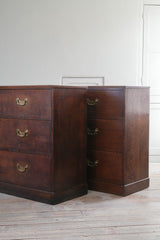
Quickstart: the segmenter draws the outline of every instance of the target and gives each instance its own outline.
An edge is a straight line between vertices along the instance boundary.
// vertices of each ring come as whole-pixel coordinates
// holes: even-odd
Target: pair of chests
[[[121,195],[126,195],[143,189],[147,187],[149,183],[148,174],[148,132],[149,102],[149,88],[127,87],[87,87],[41,86],[25,86],[23,87],[0,87],[0,190],[7,193],[40,201],[55,204],[87,193],[88,188],[94,190]]]

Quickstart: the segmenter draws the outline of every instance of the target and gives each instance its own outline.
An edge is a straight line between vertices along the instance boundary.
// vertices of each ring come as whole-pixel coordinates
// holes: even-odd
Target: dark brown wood
[[[128,184],[132,182],[147,178],[149,169],[148,165],[149,145],[149,130],[148,132],[149,126],[149,98],[148,89],[140,89],[138,90],[129,88],[125,93],[125,128],[124,137],[125,141],[124,148],[124,156],[125,156],[123,165],[124,171],[124,184]]]
[[[144,189],[149,187],[149,178],[143,179],[137,182],[133,182],[133,183],[127,185],[119,184],[112,183],[104,180],[102,182],[102,180],[100,181],[95,178],[88,180],[89,189],[92,190],[102,192],[110,193],[122,196],[126,196],[139,191],[144,190]]]
[[[40,190],[36,188],[23,187],[19,185],[15,185],[11,184],[3,182],[0,182],[0,188],[1,192],[14,195],[17,196],[22,197],[33,200],[51,204],[56,204],[75,198],[83,195],[87,193],[87,191],[83,184],[78,186],[73,187],[64,191],[56,192],[52,192],[48,191]]]
[[[91,131],[91,134],[93,134],[93,133],[96,128],[98,129],[98,133],[96,135],[92,135],[88,135],[88,149],[102,150],[109,151],[113,151],[122,152],[123,148],[123,140],[122,136],[123,132],[122,120],[111,120],[93,119],[89,119],[88,122],[88,131]]]
[[[0,151],[0,191],[11,194],[53,204],[61,202],[87,193],[86,168],[86,108],[85,98],[86,88],[55,86],[11,86],[9,87],[0,87]],[[19,129],[23,132],[28,128],[28,136],[22,137],[17,136],[16,129]],[[18,96],[21,100],[28,99],[27,105],[20,106],[15,103]],[[19,171],[17,168],[17,162],[19,165]],[[27,165],[27,170],[23,170]]]
[[[122,172],[123,174],[122,167],[122,154],[120,153],[114,152],[100,151],[90,150],[92,151],[88,151],[88,160],[92,161],[94,164],[96,160],[98,162],[96,167],[88,167],[88,180],[93,179],[95,179],[103,182],[104,181],[105,181],[117,184],[121,184],[122,180]]]
[[[54,116],[55,114],[54,123],[54,154],[55,152],[54,167],[55,169],[53,182],[55,182],[54,187],[54,191],[57,192],[63,191],[74,186],[79,185],[82,183],[86,184],[86,171],[83,170],[86,168],[86,119],[87,111],[85,100],[84,90],[79,89],[79,90],[74,91],[70,89],[69,91],[57,89],[54,92]],[[87,184],[86,186],[87,190]]]
[[[0,119],[0,136],[2,140],[1,142],[0,140],[0,149],[2,150],[6,150],[22,152],[29,153],[41,153],[46,154],[50,153],[51,149],[51,122],[49,121],[28,120],[16,119]],[[23,132],[28,129],[28,133],[26,137],[21,137],[17,136],[17,132],[15,131],[18,129]]]
[[[37,90],[28,90],[27,88],[23,90],[19,88],[15,90],[8,87],[7,91],[2,89],[5,87],[0,88],[0,118],[21,118],[44,120],[51,120],[51,90],[41,90],[43,89]],[[18,106],[16,100],[18,98],[22,101],[27,98],[27,104],[23,106]]]
[[[143,189],[149,186],[148,168],[149,128],[149,88],[143,87],[116,87],[89,87],[88,89],[87,98],[92,96],[92,100],[99,97],[100,101],[96,105],[88,106],[88,126],[91,128],[99,128],[100,130],[98,135],[88,137],[88,157],[89,161],[94,162],[98,159],[98,165],[94,167],[88,167],[88,181],[89,189],[111,193],[113,193],[124,196]],[[109,107],[107,99],[109,99],[109,103],[117,103]],[[113,106],[115,106],[114,110],[111,110]],[[106,95],[110,97],[106,99]],[[121,136],[117,134],[121,132]],[[119,103],[119,108],[117,107]],[[106,110],[106,105],[108,110]],[[101,95],[97,94],[101,93]]]
[[[85,87],[83,85],[82,87],[76,86],[68,86],[62,85],[64,86],[60,85],[18,85],[20,86],[16,85],[14,86],[0,86],[1,90],[44,90],[59,89],[83,89],[83,91]]]
[[[0,181],[3,182],[14,184],[22,186],[40,189],[45,190],[51,190],[50,187],[50,169],[51,161],[50,157],[41,155],[37,157],[36,155],[27,154],[19,153],[14,152],[0,151]],[[28,167],[24,172],[20,172],[17,167],[17,164],[21,164],[19,165],[23,167],[27,165],[28,165]]]
[[[115,89],[108,91],[108,89],[105,91],[99,91],[99,88],[98,88],[93,91],[88,90],[87,99],[94,101],[96,99],[98,99],[98,103],[93,106],[88,105],[88,118],[91,119],[120,119],[122,118],[123,110],[123,104],[122,106],[123,100],[123,91],[119,90],[120,89]]]

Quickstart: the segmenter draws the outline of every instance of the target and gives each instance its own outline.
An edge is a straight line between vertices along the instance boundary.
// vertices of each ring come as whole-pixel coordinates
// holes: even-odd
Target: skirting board
[[[58,192],[49,192],[41,190],[33,189],[20,186],[16,185],[13,185],[8,183],[0,182],[0,192],[13,195],[16,196],[25,198],[45,203],[54,204],[52,205],[56,204],[81,196],[88,193],[88,189],[87,185],[79,185],[74,187],[70,189],[68,189]]]
[[[107,193],[110,193],[122,196],[126,196],[138,191],[140,191],[144,189],[149,187],[149,178],[148,178],[135,182],[125,185],[121,185],[109,183],[105,183],[100,181],[88,181],[88,186],[90,190],[95,190]]]

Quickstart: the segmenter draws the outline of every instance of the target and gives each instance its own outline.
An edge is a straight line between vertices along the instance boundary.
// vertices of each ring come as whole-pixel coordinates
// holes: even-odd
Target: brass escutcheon
[[[26,98],[23,100],[18,99],[20,98],[16,98],[16,101],[17,105],[23,106],[27,104],[28,103],[28,99]]]
[[[97,167],[99,162],[98,160],[92,161],[88,160],[88,166],[91,167]]]
[[[18,129],[16,130],[17,136],[24,138],[22,137],[27,137],[28,135],[28,129],[27,129],[23,132],[19,130],[21,129]]]
[[[88,98],[87,97],[87,101],[86,99],[88,105],[91,106],[95,106],[99,101],[99,99],[97,98],[93,100],[92,100]]]
[[[93,136],[98,134],[99,130],[98,128],[92,129],[94,130],[87,128],[87,131],[88,135]]]
[[[27,163],[24,167],[22,166],[18,163],[17,164],[17,168],[19,172],[23,173],[28,169],[28,165]]]

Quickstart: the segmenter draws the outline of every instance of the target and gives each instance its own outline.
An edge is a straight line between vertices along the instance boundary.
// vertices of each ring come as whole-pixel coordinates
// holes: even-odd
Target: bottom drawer
[[[91,150],[93,151],[88,151],[88,180],[95,181],[97,180],[98,181],[108,182],[121,184],[122,182],[122,155],[119,153],[107,152],[99,151],[95,151]]]
[[[36,188],[46,190],[50,190],[50,157],[37,155],[25,154],[13,152],[10,152],[0,151],[0,181],[27,187],[32,188]]]

